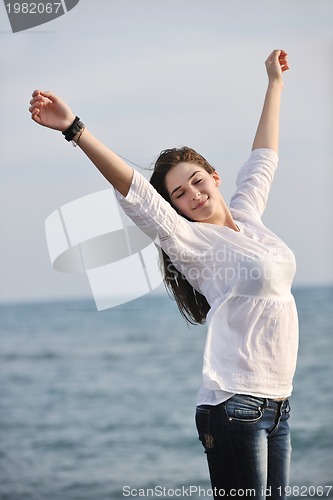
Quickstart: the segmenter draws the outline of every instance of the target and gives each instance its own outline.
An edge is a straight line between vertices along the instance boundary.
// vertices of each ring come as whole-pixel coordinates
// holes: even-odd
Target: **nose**
[[[192,197],[193,200],[199,197],[200,197],[200,192],[197,188],[193,188]]]

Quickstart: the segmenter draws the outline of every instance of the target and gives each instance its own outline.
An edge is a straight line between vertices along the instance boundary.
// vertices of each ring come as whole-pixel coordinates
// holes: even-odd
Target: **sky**
[[[0,302],[52,300],[92,296],[85,274],[59,273],[52,268],[45,238],[45,219],[64,204],[109,187],[106,181],[79,149],[65,142],[60,133],[40,127],[31,120],[28,110],[31,92],[37,88],[49,90],[62,97],[95,135],[115,151],[146,170],[162,149],[187,144],[200,152],[217,169],[222,179],[221,193],[228,202],[233,192],[237,171],[248,156],[260,114],[267,83],[264,61],[274,48],[284,48],[289,54],[290,70],[285,74],[281,113],[279,165],[264,218],[265,224],[283,239],[295,252],[297,263],[295,286],[333,285],[332,242],[332,155],[333,151],[332,100],[333,4],[330,0],[236,0],[232,2],[220,0],[80,0],[77,6],[64,15],[46,24],[13,34],[2,2],[0,6],[1,136],[0,191]]]

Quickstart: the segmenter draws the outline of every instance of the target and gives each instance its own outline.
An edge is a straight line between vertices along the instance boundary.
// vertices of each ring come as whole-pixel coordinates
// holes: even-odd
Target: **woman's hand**
[[[279,129],[279,124],[280,102],[283,85],[283,72],[289,69],[287,54],[284,50],[274,50],[270,55],[265,62],[267,72],[269,81],[263,108],[254,140],[252,149],[265,148],[272,149],[278,153]]]
[[[270,82],[277,80],[282,81],[282,73],[289,69],[287,57],[287,53],[283,50],[274,50],[270,55],[265,62],[267,72],[268,76]]]
[[[49,92],[38,90],[33,92],[29,110],[31,114],[31,118],[37,123],[43,126],[60,131],[64,131],[73,123],[75,116],[71,110],[63,100]]]

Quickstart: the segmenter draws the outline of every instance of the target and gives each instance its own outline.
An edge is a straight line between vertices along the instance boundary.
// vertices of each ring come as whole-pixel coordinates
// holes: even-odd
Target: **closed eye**
[[[176,187],[171,191],[170,196],[171,197],[179,190],[181,189],[181,186],[177,186],[179,187]],[[188,180],[189,181],[197,174],[201,172],[197,170],[198,171],[193,172],[190,176]],[[184,193],[185,192],[181,192],[176,198],[177,198],[181,197]],[[200,178],[199,180],[194,183],[198,183],[201,182],[202,178]]]
[[[203,179],[201,178],[199,179],[194,181],[193,184],[196,185],[200,183]],[[184,192],[185,191],[181,192],[176,196],[176,199],[178,199],[183,196]]]

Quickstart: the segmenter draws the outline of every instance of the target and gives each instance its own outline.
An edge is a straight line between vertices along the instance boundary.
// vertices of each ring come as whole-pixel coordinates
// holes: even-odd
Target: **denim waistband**
[[[267,408],[269,407],[277,409],[286,407],[286,406],[288,403],[288,398],[286,398],[279,400],[264,398],[265,402],[265,408]]]

